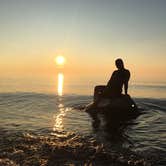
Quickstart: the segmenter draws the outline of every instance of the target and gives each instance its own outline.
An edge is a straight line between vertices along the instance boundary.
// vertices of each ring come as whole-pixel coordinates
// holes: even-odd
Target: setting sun
[[[62,56],[57,56],[55,60],[57,65],[63,65],[65,62],[65,58]]]

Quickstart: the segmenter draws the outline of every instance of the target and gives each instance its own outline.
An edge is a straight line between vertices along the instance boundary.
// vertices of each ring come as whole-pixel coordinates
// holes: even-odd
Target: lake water
[[[65,95],[61,96],[52,93],[19,92],[4,92],[0,93],[0,159],[0,165],[50,165],[48,166],[59,165],[101,165],[145,165],[166,166],[166,86],[155,86],[139,85],[139,86],[130,86],[130,92],[138,106],[141,110],[143,114],[131,121],[126,125],[118,133],[109,132],[101,127],[97,129],[92,125],[93,119],[84,111],[84,107],[93,100],[92,95],[88,94],[79,93],[79,89],[86,89],[86,86],[74,86],[78,89],[77,94],[73,94],[69,93]]]

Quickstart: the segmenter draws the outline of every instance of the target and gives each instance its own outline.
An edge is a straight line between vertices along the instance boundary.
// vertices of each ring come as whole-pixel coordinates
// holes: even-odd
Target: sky
[[[115,68],[114,62],[116,58],[122,58],[125,63],[125,67],[131,71],[131,83],[149,82],[150,83],[166,83],[166,18],[166,0],[0,0],[0,73],[0,77],[4,79],[16,79],[33,80],[42,78],[46,82],[51,82],[58,72],[64,72],[65,79],[68,84],[98,84],[107,82],[112,72]],[[62,55],[67,59],[63,69],[57,68],[54,60],[57,55]]]

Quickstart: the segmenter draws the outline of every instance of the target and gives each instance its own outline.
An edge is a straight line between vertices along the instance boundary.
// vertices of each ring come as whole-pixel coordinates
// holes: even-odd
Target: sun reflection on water
[[[63,104],[59,104],[58,107],[58,109],[59,113],[53,116],[54,122],[53,131],[52,135],[57,135],[55,136],[61,137],[65,136],[64,131],[64,127],[65,117],[67,112],[70,111],[70,108],[64,108],[64,105]]]
[[[63,89],[64,77],[63,73],[59,73],[58,76],[58,87],[57,92],[58,90],[58,95],[61,96],[63,95]]]
[[[64,109],[62,104],[59,104],[58,108],[59,108],[60,113],[58,115],[54,115],[55,123],[53,129],[53,131],[63,131],[63,118],[65,115],[65,109]]]

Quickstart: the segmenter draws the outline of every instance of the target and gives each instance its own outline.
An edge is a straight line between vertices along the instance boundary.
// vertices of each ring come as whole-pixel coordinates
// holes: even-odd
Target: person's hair
[[[115,63],[117,68],[119,69],[123,69],[124,68],[124,64],[122,59],[118,58],[119,59],[116,59]]]

